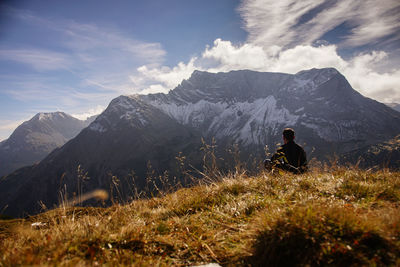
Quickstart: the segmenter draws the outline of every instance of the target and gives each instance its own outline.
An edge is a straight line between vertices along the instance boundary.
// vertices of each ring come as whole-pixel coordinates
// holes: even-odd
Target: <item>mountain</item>
[[[388,168],[395,170],[400,170],[400,134],[394,138],[387,141],[382,142],[351,151],[343,155],[341,159],[340,159],[342,164],[350,163],[351,164],[356,164],[362,168],[372,168],[374,167],[383,168],[381,167]]]
[[[79,135],[60,148],[56,149],[39,164],[20,169],[0,179],[0,205],[1,209],[7,206],[5,213],[14,216],[21,216],[26,212],[31,214],[40,211],[39,200],[49,207],[59,202],[59,194],[61,190],[70,197],[77,192],[80,185],[85,192],[100,188],[109,189],[117,176],[120,180],[121,186],[119,193],[127,197],[132,193],[130,185],[126,179],[133,179],[129,175],[134,171],[136,177],[143,178],[150,169],[149,162],[157,173],[161,173],[165,170],[172,170],[177,167],[173,160],[181,151],[188,157],[200,148],[194,150],[193,139],[199,146],[201,136],[195,136],[195,132],[172,119],[158,109],[142,101],[134,96],[122,96],[113,100],[105,111],[88,127],[82,130]],[[136,180],[136,185],[140,190],[147,186],[153,187],[154,184],[147,185],[144,179]],[[87,170],[89,178],[79,181],[78,165],[85,173]],[[194,161],[201,157],[193,157]]]
[[[400,104],[398,103],[385,103],[386,105],[394,109],[395,110],[400,112]]]
[[[130,194],[149,188],[158,188],[165,179],[174,184],[182,181],[178,171],[181,166],[176,158],[181,151],[186,163],[201,171],[203,156],[215,149],[216,159],[228,168],[233,166],[229,150],[234,144],[238,145],[243,160],[250,164],[260,162],[264,157],[264,144],[274,151],[277,143],[281,141],[282,128],[293,127],[296,131],[297,143],[304,144],[309,157],[326,158],[334,154],[344,153],[392,138],[400,133],[400,113],[378,102],[365,97],[354,90],[343,76],[337,70],[328,68],[302,71],[294,75],[279,73],[266,73],[243,70],[217,74],[197,71],[168,94],[121,96],[111,101],[107,109],[73,139],[54,151],[39,164],[21,169],[0,179],[0,210],[7,205],[3,213],[15,216],[40,211],[39,200],[49,208],[57,203],[60,190],[70,195],[80,190],[89,191],[100,187],[116,193],[115,184],[119,184],[118,197],[122,200],[128,199]],[[89,179],[79,180],[82,175],[78,170],[88,172]],[[207,146],[201,143],[202,136],[209,145],[215,137],[216,144]],[[132,177],[135,177],[135,187],[130,187]]]
[[[244,148],[249,147],[254,151],[266,144],[273,148],[277,142],[281,142],[281,132],[284,127],[295,127],[297,135],[297,141],[316,148],[318,157],[333,153],[340,153],[390,138],[394,136],[400,132],[400,114],[378,102],[364,97],[352,88],[343,75],[334,69],[313,69],[306,71],[302,71],[294,75],[275,73],[265,73],[249,71],[237,71],[215,74],[195,71],[189,80],[183,81],[181,85],[167,95],[161,94],[143,96],[140,98],[160,109],[183,125],[188,125],[199,130],[203,135],[240,144]]]
[[[84,121],[79,120],[63,112],[56,112],[52,113],[39,113],[29,120],[21,124],[12,134],[9,138],[0,143],[0,176],[10,173],[15,170],[24,166],[31,165],[39,162],[54,149],[63,145],[69,140],[76,136],[81,130],[89,125],[96,117],[90,118]]]

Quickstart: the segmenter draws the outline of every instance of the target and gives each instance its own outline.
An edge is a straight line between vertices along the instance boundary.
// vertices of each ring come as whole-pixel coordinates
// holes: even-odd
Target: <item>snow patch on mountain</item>
[[[116,126],[120,120],[124,120],[128,122],[130,126],[137,127],[143,127],[149,123],[145,118],[147,113],[146,103],[141,100],[137,95],[133,95],[129,96],[121,96],[112,100],[109,106],[88,128],[93,131],[102,133],[108,130],[114,130]]]
[[[340,73],[335,69],[330,68],[321,70],[314,69],[305,71],[301,71],[296,74],[295,75],[292,82],[289,84],[287,89],[291,91],[303,91],[308,93],[313,94],[318,87],[322,84],[328,81],[337,74]]]
[[[210,126],[209,131],[210,133],[214,133],[216,137],[233,136],[236,142],[240,142],[246,145],[255,144],[265,144],[266,130],[267,129],[273,134],[277,134],[281,131],[282,125],[295,125],[299,117],[299,116],[291,114],[287,109],[277,107],[277,101],[274,96],[270,96],[264,99],[258,99],[253,102],[238,102],[226,108],[219,116],[215,118]]]
[[[116,107],[121,108],[125,111],[120,115],[120,119],[124,119],[128,121],[135,122],[136,126],[144,126],[148,123],[144,116],[146,112],[143,107],[143,105],[139,102],[141,101],[138,96],[139,95],[134,95],[130,96],[123,96],[118,98],[115,104]],[[140,125],[137,124],[139,123]]]
[[[233,138],[235,142],[240,142],[247,145],[252,144],[261,144],[265,143],[265,132],[268,128],[271,134],[278,134],[283,125],[295,125],[300,116],[292,114],[285,108],[277,106],[277,101],[274,96],[268,96],[267,98],[257,99],[253,101],[239,102],[233,102],[229,103],[220,101],[215,103],[204,100],[203,99],[195,103],[191,103],[179,104],[171,102],[168,103],[157,100],[150,101],[150,103],[181,124],[188,125],[197,128],[202,128],[207,135],[221,138],[229,136]]]
[[[98,122],[93,122],[88,128],[88,129],[98,132],[102,133],[107,131],[108,130],[104,127]]]
[[[176,120],[181,124],[195,126],[193,127],[198,127],[208,118],[216,116],[225,110],[228,104],[219,102],[217,103],[212,103],[205,100],[201,100],[196,103],[192,104],[192,103],[181,104],[173,103],[165,103],[157,101],[150,101],[151,104],[159,109],[172,118]]]
[[[61,118],[65,118],[67,117],[65,113],[61,112],[52,112],[46,113],[42,112],[37,114],[33,117],[40,121],[48,121],[57,119]]]
[[[353,120],[331,121],[325,120],[320,118],[310,117],[300,123],[302,125],[308,128],[313,129],[316,134],[323,139],[329,141],[334,142],[348,140],[352,140],[356,139],[360,133],[357,129],[358,129],[363,125],[358,121]]]
[[[189,80],[185,80],[176,88],[167,94],[136,95],[119,97],[113,100],[98,125],[93,125],[91,129],[102,132],[106,129],[113,129],[116,120],[120,119],[127,120],[132,127],[141,127],[152,122],[151,111],[153,107],[183,125],[188,125],[196,129],[206,137],[214,137],[247,145],[254,144],[265,144],[280,134],[284,127],[298,127],[307,128],[313,132],[322,139],[331,142],[340,142],[358,139],[365,133],[369,133],[357,115],[350,111],[344,116],[348,106],[344,101],[332,97],[336,90],[351,91],[351,87],[336,69],[313,69],[300,72],[294,75],[271,73],[263,73],[244,71],[214,74],[195,71]],[[359,98],[358,102],[351,102],[360,106],[368,103],[363,98]]]
[[[143,117],[142,112],[140,108],[136,109],[133,109],[128,111],[124,114],[120,116],[120,119],[124,119],[130,121],[131,121],[135,120],[141,124],[141,126],[146,126],[144,125],[148,124],[147,120]]]

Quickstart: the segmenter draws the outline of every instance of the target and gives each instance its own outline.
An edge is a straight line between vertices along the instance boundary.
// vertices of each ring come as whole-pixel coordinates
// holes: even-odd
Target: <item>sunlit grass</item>
[[[0,266],[31,265],[64,265],[68,266],[83,265],[158,265],[165,266],[174,265],[183,266],[214,262],[223,265],[260,265],[264,266],[307,265],[400,265],[400,214],[399,210],[400,188],[400,173],[385,170],[373,172],[354,169],[336,168],[330,171],[314,171],[301,175],[284,174],[280,176],[273,176],[265,172],[251,177],[240,171],[191,188],[185,188],[150,199],[137,200],[125,205],[117,205],[107,208],[95,208],[67,207],[49,211],[26,219],[0,221]]]

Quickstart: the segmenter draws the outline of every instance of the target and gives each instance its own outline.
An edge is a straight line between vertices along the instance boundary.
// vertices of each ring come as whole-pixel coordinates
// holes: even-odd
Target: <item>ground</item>
[[[354,168],[320,167],[300,176],[286,173],[272,175],[265,172],[250,176],[241,168],[230,174],[211,174],[199,184],[189,188],[173,189],[167,192],[159,192],[158,196],[148,199],[137,199],[129,203],[122,203],[116,198],[113,206],[106,208],[72,207],[63,206],[26,219],[0,220],[0,266],[31,265],[135,265],[184,266],[211,263],[236,266],[337,265],[343,266],[360,265],[400,265],[400,174],[386,169],[372,172]]]

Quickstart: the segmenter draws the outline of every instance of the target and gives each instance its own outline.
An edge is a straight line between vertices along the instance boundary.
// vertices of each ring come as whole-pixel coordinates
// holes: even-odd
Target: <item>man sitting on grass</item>
[[[303,148],[294,142],[295,137],[295,133],[293,129],[289,128],[285,128],[283,132],[283,137],[284,145],[278,148],[277,151],[271,158],[264,161],[264,165],[267,170],[271,171],[275,169],[280,169],[291,172],[297,174],[304,173],[307,169],[307,163],[306,154]]]

